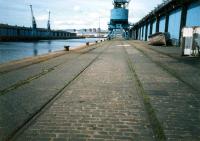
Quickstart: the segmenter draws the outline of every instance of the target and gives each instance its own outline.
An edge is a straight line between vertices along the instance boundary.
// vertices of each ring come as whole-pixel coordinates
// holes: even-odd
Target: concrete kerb
[[[100,42],[96,41],[94,42],[96,43],[90,43],[88,42],[84,45],[83,45],[73,48],[68,49],[71,51],[78,51],[82,49],[83,49],[94,46],[95,45],[100,44]]]

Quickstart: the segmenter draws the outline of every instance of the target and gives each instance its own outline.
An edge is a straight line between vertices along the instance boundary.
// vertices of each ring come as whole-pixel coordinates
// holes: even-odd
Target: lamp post
[[[98,37],[99,35],[99,41],[100,39],[100,25],[101,27],[100,22],[100,15],[99,18],[99,32],[98,30],[99,34]]]

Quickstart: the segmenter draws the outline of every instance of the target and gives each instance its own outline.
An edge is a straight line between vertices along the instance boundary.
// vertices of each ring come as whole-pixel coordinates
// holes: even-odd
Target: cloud
[[[155,0],[150,2],[147,0],[134,0],[133,2],[132,0],[129,6],[129,13],[130,17],[129,17],[131,22],[135,22],[134,23],[139,21],[141,19],[157,6],[158,4],[162,3],[162,0]]]
[[[33,5],[35,18],[36,18],[38,27],[46,27],[46,23],[48,18],[48,14],[46,9],[50,9],[51,13],[51,27],[55,29],[78,28],[76,29],[83,28],[99,28],[99,15],[100,17],[100,23],[102,28],[107,28],[107,24],[110,19],[110,11],[113,7],[112,0],[76,0],[78,1],[72,0],[60,0],[55,2],[55,0],[16,0],[15,4],[13,4],[13,0],[0,0],[0,23],[6,23],[14,25],[18,24],[19,25],[31,26],[31,18],[30,9],[28,6],[29,2]],[[129,20],[131,22],[137,22],[149,12],[153,10],[155,6],[163,1],[161,0],[155,0],[151,1],[147,0],[132,0],[129,6],[130,11],[129,12],[130,17]]]
[[[65,20],[61,21],[54,21],[54,24],[58,26],[66,26],[71,25],[69,26],[74,25],[72,26],[83,25],[88,24],[87,21],[77,20],[71,20],[63,21]]]
[[[76,7],[75,5],[73,9],[75,12],[80,11],[80,6],[76,5]]]
[[[40,15],[36,17],[36,20],[39,21],[47,21],[48,19],[48,15]]]

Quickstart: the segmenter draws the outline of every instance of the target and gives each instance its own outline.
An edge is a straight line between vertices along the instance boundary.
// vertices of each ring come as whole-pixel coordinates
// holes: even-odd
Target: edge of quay
[[[72,49],[68,50],[70,51],[65,51],[64,49],[60,51],[56,51],[54,52],[41,55],[29,57],[24,58],[17,60],[12,61],[5,63],[0,64],[0,74],[3,74],[11,71],[14,70],[29,66],[35,64],[46,61],[50,59],[52,59],[69,53],[73,52],[77,52],[81,50],[85,49],[89,47],[91,47],[100,43],[102,42],[97,42],[95,43],[89,43],[87,46],[86,44],[84,45],[77,46]]]

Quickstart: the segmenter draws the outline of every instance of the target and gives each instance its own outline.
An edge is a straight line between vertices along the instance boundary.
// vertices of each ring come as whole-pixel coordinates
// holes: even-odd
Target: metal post
[[[140,36],[140,29],[138,25],[137,32],[138,32],[137,35],[137,40],[139,40]]]
[[[148,30],[148,23],[147,21],[146,26],[145,37],[145,41],[147,41],[148,37],[147,38],[148,34],[147,36]]]
[[[138,39],[138,27],[136,27],[135,31],[136,29],[136,37],[135,37],[137,41]]]
[[[99,17],[99,40],[100,38],[100,15]]]
[[[156,19],[156,32],[159,32],[160,19],[161,18],[157,16]]]
[[[153,23],[153,21],[150,21],[150,35],[152,35]]]
[[[142,24],[142,35],[141,40],[143,40],[144,27]]]
[[[187,5],[182,5],[181,19],[180,27],[179,38],[179,46],[180,44],[181,36],[182,32],[182,28],[186,25],[186,21],[187,11]]]
[[[168,32],[169,20],[169,13],[166,13],[166,17],[164,18],[166,18],[165,27],[165,32]]]

